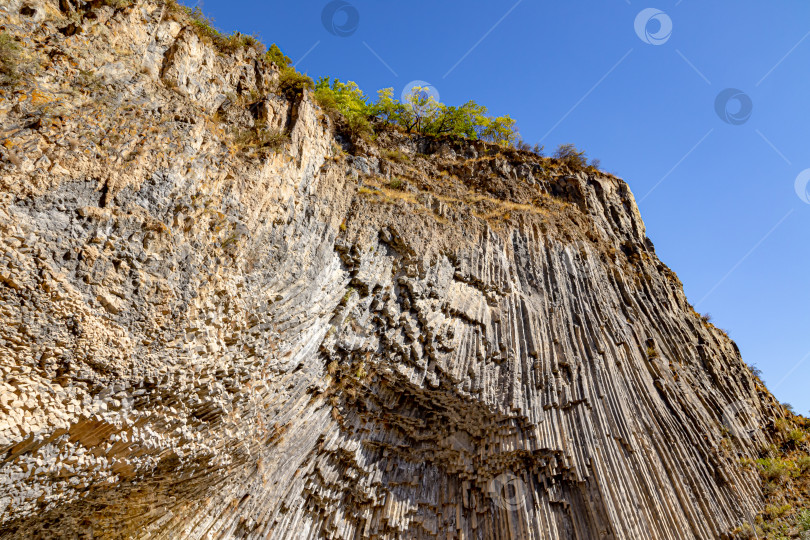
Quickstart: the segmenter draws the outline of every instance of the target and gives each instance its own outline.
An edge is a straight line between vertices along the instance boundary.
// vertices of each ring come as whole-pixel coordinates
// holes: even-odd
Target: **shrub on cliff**
[[[268,49],[264,56],[265,60],[276,65],[280,71],[278,83],[278,91],[289,99],[298,99],[306,89],[313,89],[314,85],[313,81],[308,75],[299,73],[292,64],[291,59],[283,53],[279,47],[274,43]]]
[[[371,125],[369,118],[372,114],[372,106],[357,84],[351,81],[344,83],[337,79],[326,77],[318,80],[315,86],[315,92],[314,96],[319,105],[331,114],[338,113],[345,119],[348,129],[352,135],[359,136],[372,133]]]
[[[796,520],[797,526],[800,531],[804,533],[810,532],[810,508],[803,511],[798,515]]]
[[[507,115],[497,117],[487,116],[487,108],[472,101],[460,106],[448,106],[438,102],[425,88],[414,88],[401,102],[393,98],[393,89],[380,90],[377,102],[371,102],[353,81],[343,83],[337,79],[321,78],[316,85],[310,77],[297,71],[290,60],[275,43],[264,54],[265,60],[276,65],[280,71],[277,87],[278,92],[290,99],[298,99],[308,89],[315,89],[315,100],[329,113],[340,115],[345,122],[345,127],[353,136],[373,135],[375,124],[383,128],[396,126],[410,133],[438,136],[453,136],[461,138],[482,140],[514,148],[518,138],[514,120]],[[228,35],[221,32],[214,26],[213,20],[205,16],[199,7],[192,8],[181,6],[174,0],[169,0],[170,13],[184,14],[200,38],[214,45],[221,51],[230,52],[242,47],[250,47],[263,51],[263,46],[254,37],[236,33]],[[102,0],[106,2],[125,2],[130,0]]]
[[[291,67],[292,63],[291,59],[285,55],[277,45],[274,42],[268,49],[265,54],[265,59],[269,62],[273,63],[281,70]]]
[[[134,0],[102,0],[102,4],[113,8],[114,9],[121,9],[129,7],[134,4]]]
[[[544,150],[544,146],[539,144],[534,144],[533,146],[523,140],[519,138],[519,139],[515,144],[515,148],[520,151],[532,153],[540,157],[544,156],[543,152]]]
[[[517,131],[515,127],[515,120],[508,116],[494,117],[487,116],[487,108],[472,101],[460,106],[448,106],[439,102],[425,89],[416,87],[401,102],[393,98],[393,88],[380,90],[378,100],[372,107],[372,114],[376,121],[384,126],[397,125],[406,131],[429,135],[439,136],[446,135],[470,139],[479,139],[513,147],[517,139]]]
[[[587,164],[586,152],[577,149],[575,144],[565,143],[560,145],[554,153],[553,158],[567,165],[572,169],[579,170],[586,168]]]
[[[479,139],[506,146],[513,147],[518,135],[517,131],[515,127],[516,121],[507,115],[497,117],[485,117],[481,125],[479,132]]]
[[[508,116],[494,117],[487,116],[487,108],[472,101],[460,106],[448,106],[437,101],[424,89],[416,87],[401,101],[393,98],[393,88],[379,89],[377,102],[370,103],[354,82],[349,82],[346,86],[351,89],[350,93],[340,86],[331,85],[331,90],[339,95],[343,91],[350,99],[348,103],[357,105],[348,112],[338,103],[338,108],[346,117],[365,115],[376,126],[383,129],[395,126],[410,133],[438,136],[452,136],[469,139],[479,139],[509,146],[514,146],[518,136],[514,120]],[[328,79],[325,81],[319,102],[327,109],[334,106],[334,100],[329,91]]]
[[[438,135],[448,134],[473,139],[480,138],[488,126],[490,120],[485,116],[487,108],[470,101],[459,107],[438,104],[433,118],[429,118],[424,127],[424,133]]]
[[[262,123],[257,123],[253,127],[237,132],[234,138],[235,147],[238,151],[248,153],[254,153],[262,156],[266,156],[278,150],[285,143],[289,141],[289,136],[281,131],[271,129]]]
[[[219,31],[214,25],[212,19],[205,16],[199,7],[192,8],[186,7],[181,7],[189,18],[192,27],[200,38],[213,44],[220,50],[224,52],[231,52],[241,48],[253,48],[259,51],[263,50],[263,46],[256,37],[242,34],[238,32],[230,34],[225,34]]]
[[[305,74],[301,74],[291,67],[282,70],[279,78],[278,85],[279,91],[289,99],[297,99],[302,95],[306,89],[313,89],[314,85],[312,79]]]
[[[20,60],[20,50],[18,45],[9,34],[2,32],[0,35],[0,85],[12,85],[17,82],[19,78],[18,67]]]

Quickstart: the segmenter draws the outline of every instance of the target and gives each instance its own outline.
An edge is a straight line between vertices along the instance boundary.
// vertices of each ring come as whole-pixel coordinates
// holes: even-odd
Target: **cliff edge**
[[[251,47],[219,52],[171,5],[154,1],[8,0],[0,9],[2,29],[18,43],[18,83],[0,88],[0,437],[0,537],[221,538],[398,538],[687,539],[728,538],[755,520],[765,505],[762,480],[752,463],[773,440],[774,423],[791,418],[744,363],[734,342],[692,310],[677,276],[658,260],[628,186],[616,177],[497,145],[381,131],[374,140],[350,139],[306,92],[292,97],[277,93],[279,70]],[[257,125],[274,136],[260,138]]]

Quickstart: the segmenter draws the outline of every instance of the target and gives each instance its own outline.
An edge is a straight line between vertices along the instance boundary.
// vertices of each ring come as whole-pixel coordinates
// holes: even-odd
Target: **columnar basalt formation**
[[[626,183],[596,171],[572,171],[559,162],[482,143],[439,140],[383,131],[375,142],[346,140],[306,93],[291,100],[273,93],[279,74],[250,48],[222,54],[161,2],[146,0],[131,5],[77,0],[8,0],[0,8],[0,24],[23,45],[25,80],[0,94],[0,198],[0,532],[1,537],[300,538],[372,538],[717,539],[752,519],[762,506],[759,478],[738,461],[755,455],[779,406],[744,364],[734,343],[691,309],[678,278],[657,257]],[[285,143],[271,151],[235,144],[239,131],[260,123],[284,135]],[[742,407],[750,429],[734,429]]]

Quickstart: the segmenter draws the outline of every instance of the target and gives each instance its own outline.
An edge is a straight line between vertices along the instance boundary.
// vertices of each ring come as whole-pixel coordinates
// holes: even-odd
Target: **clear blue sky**
[[[275,42],[312,78],[327,75],[355,81],[368,93],[394,86],[397,95],[412,80],[431,82],[445,104],[460,104],[471,99],[489,107],[491,113],[514,116],[525,140],[531,143],[541,140],[547,150],[569,141],[601,160],[603,168],[625,179],[632,188],[660,258],[681,277],[690,301],[736,340],[747,363],[758,365],[775,396],[805,415],[810,411],[810,242],[810,206],[796,192],[796,178],[810,166],[810,70],[810,4],[805,0],[699,2],[695,0],[665,0],[649,3],[638,0],[501,1],[355,0],[338,4],[321,1],[206,0],[203,9],[222,30],[258,34],[266,44]],[[718,115],[715,98],[730,87],[745,94],[721,103]],[[324,25],[323,11],[331,5],[330,25]],[[636,32],[636,16],[650,7],[658,9],[643,13]]]

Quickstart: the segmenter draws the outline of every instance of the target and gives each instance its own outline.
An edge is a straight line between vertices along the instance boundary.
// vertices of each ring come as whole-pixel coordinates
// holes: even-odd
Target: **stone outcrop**
[[[373,143],[342,138],[308,94],[291,100],[273,93],[279,74],[250,48],[222,54],[194,32],[181,15],[153,0],[122,6],[67,0],[9,0],[0,7],[0,24],[24,46],[26,79],[0,96],[0,371],[0,537],[269,538],[531,538],[720,539],[755,516],[762,506],[758,476],[738,464],[767,441],[761,429],[778,415],[778,404],[744,364],[735,344],[691,309],[678,278],[656,256],[631,193],[624,181],[596,171],[572,171],[558,162],[477,142],[453,142],[385,132]],[[277,152],[236,144],[240,132],[262,124],[285,135]]]

